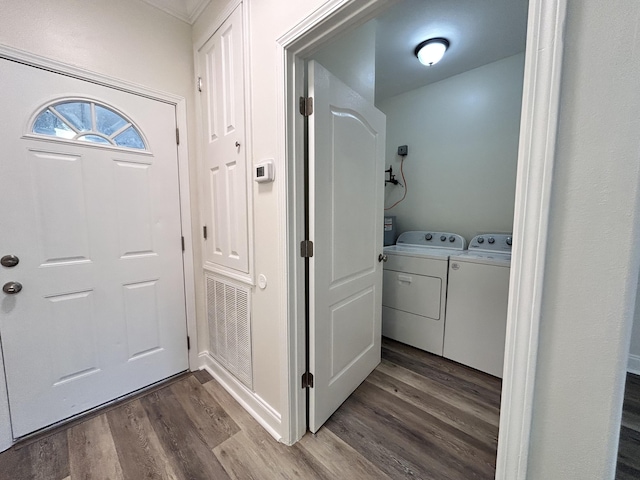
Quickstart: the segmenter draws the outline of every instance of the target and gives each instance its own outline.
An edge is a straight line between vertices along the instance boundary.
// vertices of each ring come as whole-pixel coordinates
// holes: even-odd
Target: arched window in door
[[[142,150],[148,150],[138,128],[128,119],[108,106],[92,101],[78,100],[58,101],[46,107],[37,115],[31,129],[32,133],[69,140]]]

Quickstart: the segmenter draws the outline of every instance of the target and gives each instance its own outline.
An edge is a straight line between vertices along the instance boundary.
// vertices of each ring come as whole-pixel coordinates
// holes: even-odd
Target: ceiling
[[[186,23],[193,24],[199,15],[210,2],[212,0],[142,0],[144,2],[162,10],[171,15],[178,18]]]
[[[528,0],[401,0],[376,18],[376,101],[406,92],[417,88],[524,51],[525,47]],[[414,55],[415,46],[422,41],[434,37],[443,37],[449,40],[450,46],[442,60],[436,65],[429,67],[422,65]]]
[[[374,20],[376,24],[376,101],[397,95],[524,51],[525,46],[528,0],[400,0]],[[142,0],[188,23],[192,24],[211,0]],[[419,63],[414,54],[415,46],[422,41],[434,37],[443,37],[449,40],[450,46],[443,59],[433,67],[426,67]]]

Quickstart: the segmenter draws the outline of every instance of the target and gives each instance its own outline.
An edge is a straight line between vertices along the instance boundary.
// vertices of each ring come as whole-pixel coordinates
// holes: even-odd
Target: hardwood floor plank
[[[493,478],[495,474],[495,450],[488,447],[467,434],[407,403],[397,397],[382,390],[366,380],[352,396],[353,400],[363,409],[363,415],[369,419],[374,418],[384,423],[386,431],[393,431],[404,438],[403,443],[410,442],[412,447],[416,445],[432,452],[446,468],[459,473],[461,478]]]
[[[364,456],[378,468],[393,479],[428,479],[449,480],[455,478],[443,470],[437,459],[433,457],[427,448],[421,448],[419,454],[410,448],[408,452],[401,449],[406,445],[401,445],[402,440],[393,432],[388,432],[378,424],[363,420],[350,398],[341,407],[326,423],[325,427]],[[393,448],[401,444],[400,451]]]
[[[69,457],[70,475],[73,479],[92,480],[119,480],[124,478],[106,415],[102,414],[72,427],[67,432],[67,436],[69,448]]]
[[[499,425],[499,409],[475,401],[463,392],[460,392],[448,385],[443,385],[437,381],[423,376],[413,371],[395,364],[387,360],[383,360],[376,370],[425,392],[444,402],[451,404],[454,407],[464,412],[474,416],[496,427]]]
[[[622,420],[622,425],[635,430],[640,431],[640,377],[628,372],[627,377],[624,400]]]
[[[296,445],[289,447],[277,442],[259,425],[255,425],[241,432],[214,449],[216,456],[229,472],[233,472],[233,478],[242,479],[246,478],[265,479],[274,478],[290,480],[305,478],[322,480],[323,479],[329,480],[335,478],[319,461],[306,451]],[[247,462],[247,456],[253,459]],[[347,474],[344,478],[352,478]]]
[[[217,459],[224,467],[231,479],[238,480],[261,480],[271,478],[278,478],[278,469],[273,458],[261,459],[259,450],[246,436],[243,430],[237,434],[214,449],[213,452]]]
[[[174,384],[170,388],[198,430],[199,434],[207,443],[211,450],[238,432],[240,428],[213,397],[194,376]]]
[[[59,431],[30,443],[16,446],[0,454],[0,479],[19,479],[48,480],[52,479],[59,480],[69,476],[69,463],[67,437],[66,431]]]
[[[395,351],[383,349],[382,354],[383,359],[394,364],[410,370],[424,377],[432,380],[443,386],[447,386],[452,390],[464,395],[472,402],[485,405],[498,412],[500,407],[500,390],[492,389],[478,384],[474,382],[447,372],[441,369],[437,369],[417,359]]]
[[[211,454],[211,450],[169,387],[159,391],[143,397],[141,402],[175,473],[181,479],[211,479],[222,480],[229,477],[219,461]]]
[[[497,443],[498,431],[497,424],[499,417],[493,422],[489,423],[474,415],[457,408],[451,404],[411,385],[376,370],[368,377],[367,381],[430,415],[469,435],[482,444],[487,451],[493,452],[497,451]]]
[[[421,363],[430,368],[448,375],[452,375],[478,385],[493,391],[501,392],[502,381],[501,379],[437,355],[431,354],[394,340],[383,337],[382,344],[382,348],[388,350],[400,353]]]
[[[618,456],[618,462],[640,471],[640,432],[623,426],[621,428]]]
[[[250,428],[257,423],[255,419],[222,387],[218,382],[214,380],[203,385],[203,386],[215,400],[228,414],[241,429]]]
[[[351,480],[382,480],[390,478],[352,447],[343,441],[329,430],[328,428],[322,427],[316,435],[308,434],[303,437],[297,445],[301,448],[320,461],[327,470],[332,478],[348,478]]]
[[[202,369],[202,370],[198,370],[194,372],[193,371],[193,376],[202,384],[206,383],[214,378],[209,374],[208,370]]]
[[[156,434],[139,400],[135,400],[108,412],[107,417],[123,472],[124,478],[131,479],[167,480],[176,478],[169,461],[161,446]]]
[[[630,373],[627,374],[620,435],[616,475],[616,480],[640,479],[640,376]]]

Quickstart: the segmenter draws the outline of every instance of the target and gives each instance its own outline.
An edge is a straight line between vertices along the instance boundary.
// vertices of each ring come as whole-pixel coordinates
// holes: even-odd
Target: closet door
[[[239,5],[231,15],[198,52],[198,61],[203,135],[202,182],[203,254],[205,267],[215,268],[220,266],[244,273],[249,273],[248,252],[249,248],[247,203],[247,170],[245,148],[245,104],[244,97],[242,5]]]

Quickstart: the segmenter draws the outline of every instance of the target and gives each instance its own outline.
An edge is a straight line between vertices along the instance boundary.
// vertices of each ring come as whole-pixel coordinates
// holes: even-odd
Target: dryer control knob
[[[479,237],[477,240],[478,243],[480,244],[484,243],[484,239],[483,237]]]
[[[434,237],[433,236],[431,233],[427,233],[425,236],[425,240],[429,241],[430,240]]]
[[[444,235],[443,234],[440,238],[440,240],[444,242],[445,240],[446,242],[447,237]]]
[[[453,242],[451,243],[455,242],[456,239],[455,236],[451,235],[449,238],[449,242]]]
[[[511,246],[512,244],[512,237],[507,237],[506,242],[507,245]]]
[[[491,244],[495,243],[495,238],[491,237],[488,238],[488,243]]]

